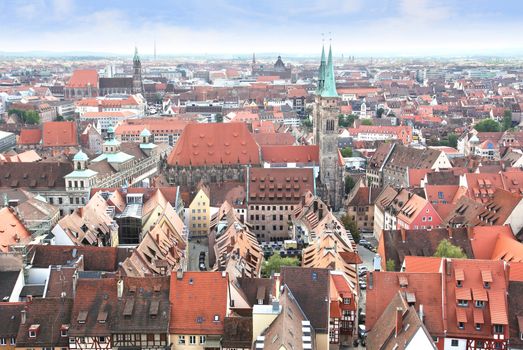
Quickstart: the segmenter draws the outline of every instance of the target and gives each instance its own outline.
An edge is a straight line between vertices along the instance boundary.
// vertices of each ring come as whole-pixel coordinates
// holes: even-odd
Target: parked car
[[[359,338],[364,339],[366,335],[366,331],[365,326],[364,324],[359,324],[358,327],[358,334]]]
[[[200,262],[199,267],[200,271],[205,271],[206,269],[206,267],[204,263]]]
[[[369,244],[369,242],[365,239],[360,239],[359,244],[363,246],[366,246],[364,245]]]
[[[360,281],[359,285],[361,290],[366,290],[367,285],[365,281]]]

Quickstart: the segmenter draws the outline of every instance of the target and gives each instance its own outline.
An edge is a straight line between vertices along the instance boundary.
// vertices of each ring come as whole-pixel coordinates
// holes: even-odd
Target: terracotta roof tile
[[[31,240],[31,234],[20,220],[14,213],[10,208],[5,207],[5,208],[0,209],[0,252],[7,253],[10,245],[19,244],[28,244]]]
[[[204,335],[217,334],[223,334],[224,330],[224,319],[226,315],[227,304],[228,280],[227,276],[222,276],[222,272],[185,272],[180,280],[173,274],[171,281],[170,299],[171,305],[170,334],[200,334]],[[215,322],[215,316],[219,319]]]
[[[319,164],[319,147],[316,145],[301,145],[299,146],[262,146],[261,149],[263,161],[271,163],[310,163]]]
[[[503,290],[488,290],[489,300],[489,307],[491,319],[491,323],[494,324],[504,325],[508,325],[508,313],[506,301],[506,292]]]
[[[43,123],[43,147],[56,147],[77,146],[78,144],[77,135],[77,131],[76,122],[63,121],[59,122],[49,122]]]
[[[66,86],[72,88],[84,88],[90,85],[92,88],[97,88],[99,83],[98,80],[98,74],[96,70],[75,70]]]
[[[190,124],[186,126],[180,138],[168,158],[168,164],[172,166],[206,166],[226,164],[260,164],[260,151],[258,146],[244,123],[210,123],[208,124]]]
[[[42,131],[39,129],[22,129],[17,143],[20,145],[34,145],[39,144],[42,140]]]

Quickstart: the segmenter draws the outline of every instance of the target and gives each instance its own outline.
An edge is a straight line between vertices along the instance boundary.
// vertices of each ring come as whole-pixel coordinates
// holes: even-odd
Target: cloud
[[[53,10],[55,16],[65,16],[70,15],[73,11],[74,5],[73,0],[52,0],[52,4]]]

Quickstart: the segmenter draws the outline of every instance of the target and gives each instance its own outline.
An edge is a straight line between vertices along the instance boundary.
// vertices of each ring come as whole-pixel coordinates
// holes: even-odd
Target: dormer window
[[[459,280],[456,281],[456,285],[459,289],[460,288],[463,286],[463,281]]]
[[[481,329],[481,324],[480,323],[476,323],[475,325],[475,329],[478,331],[482,330]]]
[[[29,327],[29,337],[31,338],[35,338],[37,335],[39,331],[40,325],[38,324],[34,324]]]
[[[475,301],[475,306],[476,308],[480,308],[484,307],[484,301],[478,300]]]
[[[343,298],[343,302],[345,305],[349,305],[351,302],[351,298]]]
[[[484,282],[484,287],[485,289],[489,289],[490,287],[490,282]]]
[[[496,324],[495,326],[494,324],[494,333],[503,333],[504,331],[504,327],[505,326],[501,325]]]
[[[458,302],[458,306],[465,307],[469,306],[468,305],[468,301],[467,300],[459,299]]]
[[[219,315],[214,315],[214,322],[218,322],[220,319]]]
[[[62,337],[68,337],[68,332],[69,326],[67,325],[62,325],[60,331],[61,338]]]
[[[458,328],[462,330],[463,330],[465,326],[464,327],[464,322],[458,322]]]

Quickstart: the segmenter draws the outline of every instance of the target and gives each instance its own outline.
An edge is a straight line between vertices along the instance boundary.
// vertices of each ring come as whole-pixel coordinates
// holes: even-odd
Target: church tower
[[[132,92],[133,94],[137,94],[139,93],[143,95],[142,71],[140,57],[139,57],[137,48],[135,46],[135,51],[133,59],[133,73]]]
[[[313,113],[313,128],[315,144],[319,145],[320,171],[320,183],[319,192],[322,198],[336,211],[340,209],[342,205],[344,187],[343,180],[343,167],[340,161],[341,157],[338,150],[338,115],[340,114],[339,101],[340,99],[337,93],[334,72],[332,53],[331,47],[329,47],[328,59],[325,62],[325,52],[323,47],[319,71],[318,87],[316,91],[315,103]]]

